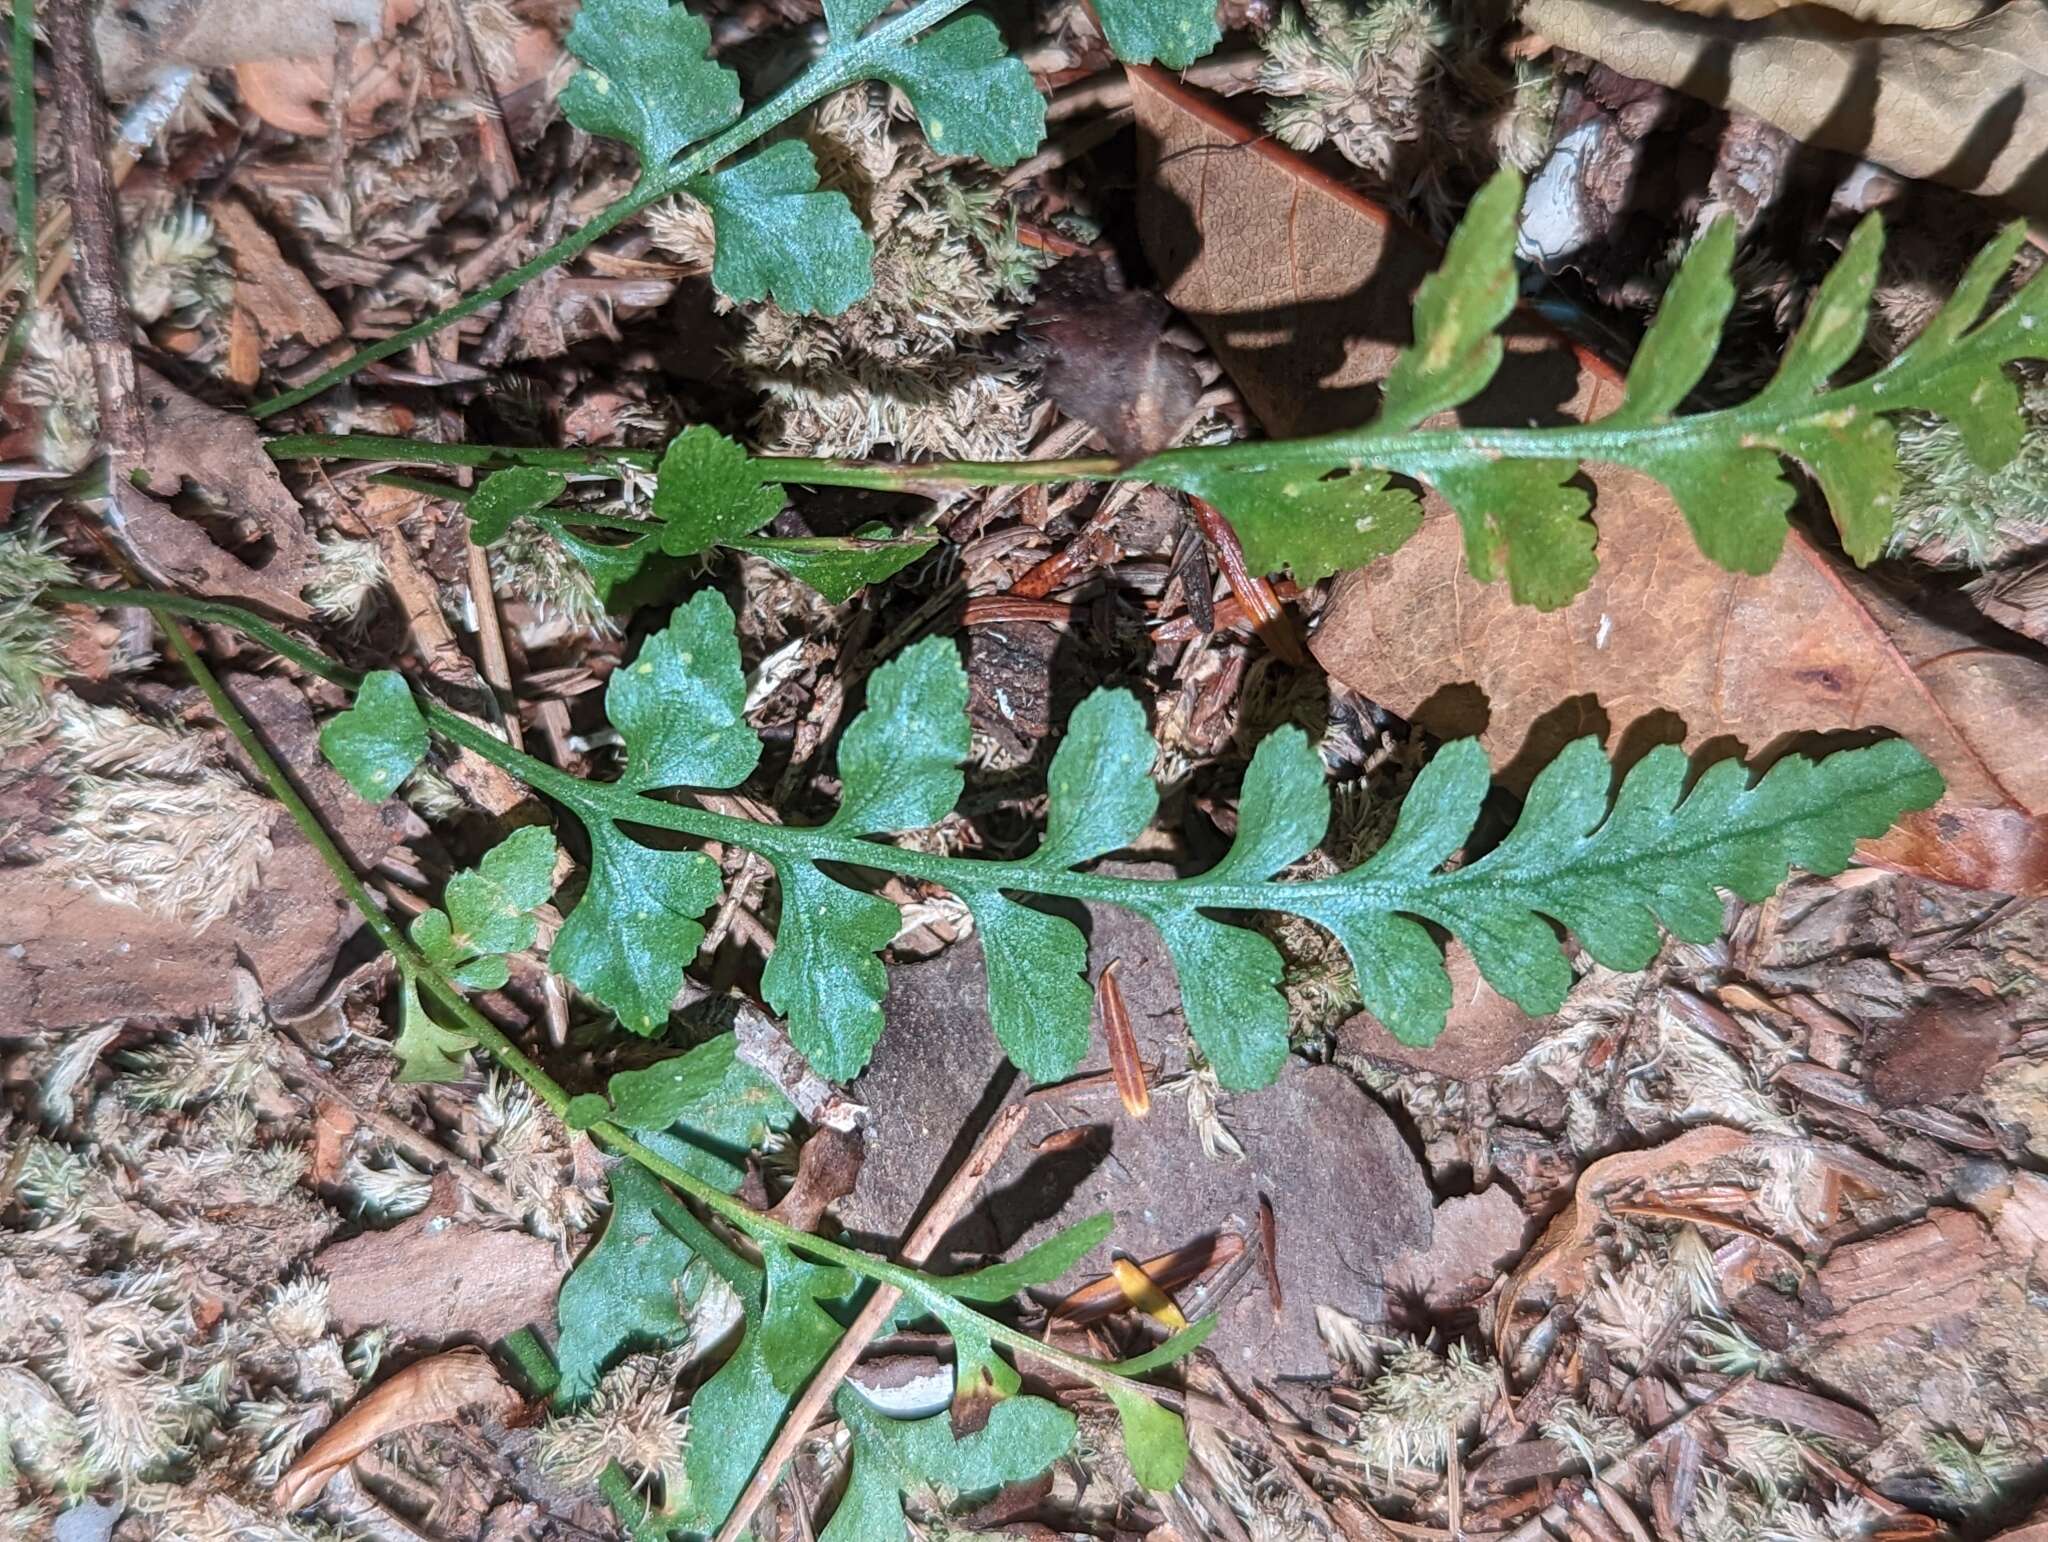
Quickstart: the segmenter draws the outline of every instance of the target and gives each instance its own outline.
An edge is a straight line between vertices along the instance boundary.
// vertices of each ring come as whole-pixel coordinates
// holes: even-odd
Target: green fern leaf
[[[1013,1398],[995,1406],[981,1430],[956,1439],[948,1413],[920,1419],[897,1419],[879,1412],[855,1388],[845,1387],[835,1397],[835,1407],[852,1438],[850,1470],[845,1491],[819,1542],[905,1542],[909,1534],[902,1504],[903,1494],[935,1490],[955,1500],[986,1496],[1006,1484],[1028,1480],[1045,1471],[1072,1446],[1078,1426],[1072,1414],[1037,1396]]]
[[[711,208],[715,229],[713,283],[720,293],[741,303],[770,299],[791,312],[838,315],[864,296],[872,285],[873,246],[843,192],[819,192],[816,165],[810,149],[800,141],[786,139],[741,163],[688,182],[688,190]]]
[[[763,998],[788,1021],[792,1041],[820,1074],[837,1081],[850,1081],[866,1062],[883,1029],[881,1001],[886,991],[886,970],[877,955],[899,931],[899,912],[887,901],[836,882],[804,858],[771,859],[781,891],[782,910],[774,950],[762,975]]]
[[[1096,7],[1105,37],[1117,59],[1128,64],[1158,63],[1169,69],[1184,69],[1216,47],[1222,36],[1214,0],[1102,0]]]
[[[531,467],[513,467],[491,473],[480,482],[464,507],[470,522],[470,538],[477,545],[489,545],[503,539],[512,520],[535,513],[561,496],[567,487],[567,479],[558,473]]]
[[[691,1399],[693,1428],[717,1432],[715,1438],[692,1439],[686,1452],[687,1492],[672,1519],[672,1530],[708,1536],[717,1531],[771,1443],[795,1393],[830,1353],[842,1330],[817,1303],[830,1299],[846,1279],[843,1271],[804,1263],[781,1249],[764,1250],[765,1277],[740,1292],[746,1325],[734,1352]]]
[[[678,434],[661,457],[653,510],[663,524],[660,532],[661,548],[672,557],[700,553],[733,537],[748,535],[776,517],[785,502],[780,486],[762,481],[756,464],[737,443],[705,425],[696,425]]]
[[[764,1143],[771,1132],[787,1129],[796,1112],[776,1083],[739,1057],[736,1036],[725,1034],[648,1067],[614,1074],[608,1085],[610,1119],[668,1161],[732,1193],[745,1177],[744,1154]]]
[[[409,975],[402,976],[400,994],[401,1031],[392,1049],[400,1064],[397,1080],[403,1084],[441,1083],[459,1080],[465,1055],[473,1045],[471,1039],[438,1023],[430,1014],[420,996],[416,980]]]
[[[936,637],[921,641],[875,671],[868,685],[868,705],[842,736],[838,759],[842,788],[840,807],[828,828],[848,833],[867,834],[925,828],[942,820],[955,806],[964,785],[960,765],[969,751],[968,683],[954,642]]]
[[[753,771],[761,751],[760,741],[744,719],[745,687],[733,612],[721,593],[707,589],[672,611],[668,626],[648,639],[632,663],[613,673],[606,690],[606,714],[625,742],[627,761],[622,783],[640,792],[679,785],[721,789],[737,785]]]
[[[390,797],[425,757],[428,747],[427,727],[407,683],[396,671],[374,671],[364,679],[351,706],[328,721],[320,731],[321,752],[357,793],[370,802]]]
[[[699,1247],[707,1249],[707,1260],[725,1250],[660,1182],[633,1162],[621,1162],[607,1174],[612,1207],[601,1236],[563,1282],[557,1297],[559,1402],[572,1407],[592,1394],[603,1371],[627,1353],[676,1346],[687,1338],[688,1319],[714,1274],[700,1263]],[[740,1262],[728,1254],[728,1268]]]
[[[532,946],[539,926],[533,911],[550,897],[557,849],[552,833],[542,826],[522,828],[486,854],[475,869],[461,871],[449,879],[444,892],[445,909],[429,908],[412,921],[410,939],[432,963],[466,989],[501,989],[510,977],[505,955]]]
[[[618,1015],[621,1024],[637,1034],[653,1036],[663,1032],[687,967],[705,936],[699,918],[718,898],[721,886],[718,867],[700,852],[659,850],[643,846],[611,821],[586,822],[592,849],[589,879],[582,898],[561,927],[549,956],[550,968]]]
[[[561,93],[561,107],[571,122],[586,132],[631,144],[639,153],[644,177],[662,170],[687,146],[737,119],[743,107],[737,74],[705,57],[710,38],[708,23],[668,0],[584,0],[566,39],[568,48],[585,66]]]
[[[1819,289],[1775,377],[1748,403],[1688,416],[1677,409],[1709,365],[1732,301],[1733,225],[1717,224],[1688,254],[1631,369],[1620,408],[1601,421],[1532,428],[1420,427],[1428,417],[1465,405],[1492,379],[1503,354],[1497,328],[1514,306],[1513,225],[1521,181],[1505,171],[1483,188],[1415,302],[1416,339],[1389,372],[1380,418],[1363,427],[1304,440],[1167,451],[1124,473],[1206,497],[1236,525],[1250,563],[1266,572],[1290,567],[1304,582],[1395,548],[1417,528],[1419,513],[1384,485],[1391,472],[1437,488],[1461,518],[1471,573],[1483,580],[1505,576],[1516,599],[1550,610],[1582,594],[1596,567],[1584,496],[1569,484],[1581,464],[1598,461],[1642,472],[1667,486],[1705,555],[1736,572],[1765,573],[1779,556],[1796,490],[1782,472],[1788,459],[1812,474],[1855,561],[1872,561],[1890,535],[1900,492],[1894,413],[1930,413],[1951,419],[1982,466],[1996,470],[2016,452],[2023,426],[2007,363],[2048,357],[2048,275],[2039,275],[1993,315],[1985,312],[2025,233],[2012,226],[1979,255],[1951,300],[1915,342],[1880,370],[1855,381],[1836,380],[1861,346],[1883,239],[1876,216],[1866,218]]]
[[[874,51],[873,76],[898,87],[909,98],[931,147],[941,155],[977,158],[995,167],[1008,167],[1032,154],[1044,137],[1044,103],[1024,62],[1007,54],[1000,30],[988,17],[972,13],[947,22],[914,41]]]
[[[1376,426],[1385,431],[1406,431],[1436,414],[1464,404],[1483,390],[1498,370],[1505,348],[1496,330],[1512,311],[1518,294],[1513,256],[1515,227],[1522,194],[1521,181],[1510,173],[1493,177],[1475,197],[1447,245],[1442,263],[1419,287],[1414,309],[1415,342],[1398,355],[1383,386],[1381,410]]]
[[[938,544],[935,537],[891,538],[886,526],[874,523],[847,537],[733,538],[726,545],[763,558],[785,573],[812,588],[833,604],[843,604],[862,588],[887,579],[930,552]]]
[[[1855,844],[1940,796],[1942,779],[1910,744],[1889,742],[1811,762],[1789,757],[1756,782],[1735,762],[1709,768],[1688,793],[1684,755],[1669,746],[1646,757],[1619,786],[1592,740],[1573,745],[1535,781],[1518,825],[1495,849],[1454,868],[1491,781],[1484,753],[1470,740],[1445,747],[1415,782],[1388,842],[1364,867],[1330,877],[1292,878],[1285,872],[1323,840],[1330,805],[1319,762],[1299,729],[1282,729],[1259,746],[1246,775],[1234,845],[1208,872],[1163,881],[1081,867],[1135,839],[1157,807],[1149,771],[1157,754],[1135,701],[1104,691],[1083,702],[1053,763],[1046,838],[1032,857],[994,862],[886,844],[874,836],[938,823],[959,798],[967,740],[965,679],[952,644],[927,639],[874,673],[867,706],[840,743],[841,809],[822,826],[763,824],[647,796],[641,789],[744,775],[756,751],[739,718],[740,682],[730,609],[710,591],[691,601],[643,652],[654,668],[618,671],[607,696],[627,744],[627,777],[609,787],[570,779],[437,708],[436,730],[528,778],[576,815],[592,835],[591,878],[555,943],[554,966],[643,1034],[658,1031],[702,934],[696,918],[717,896],[718,870],[698,852],[653,848],[625,832],[644,829],[749,848],[768,859],[780,882],[781,918],[762,988],[813,1067],[836,1081],[857,1075],[881,1033],[886,974],[879,955],[899,926],[895,906],[842,880],[840,869],[899,875],[952,891],[984,931],[992,1019],[1011,1057],[1039,1081],[1071,1074],[1089,1042],[1085,945],[1072,923],[1034,903],[1045,898],[1122,906],[1154,923],[1174,960],[1191,1035],[1227,1087],[1268,1084],[1289,1053],[1278,949],[1235,917],[1267,910],[1298,915],[1330,931],[1351,955],[1364,1001],[1401,1038],[1430,1042],[1449,1008],[1449,980],[1430,923],[1465,942],[1493,987],[1534,1014],[1556,1010],[1572,978],[1554,926],[1570,928],[1593,958],[1613,968],[1642,968],[1665,928],[1690,941],[1712,937],[1720,924],[1719,888],[1760,898],[1794,866],[1829,874],[1846,864]]]

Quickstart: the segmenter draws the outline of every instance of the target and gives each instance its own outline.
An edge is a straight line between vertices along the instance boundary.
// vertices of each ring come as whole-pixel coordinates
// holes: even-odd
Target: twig
[[[514,748],[525,748],[513,686],[511,671],[486,548],[473,540],[466,540],[466,574],[476,615],[481,673],[498,700],[501,725]]]
[[[345,1085],[327,1073],[311,1053],[286,1033],[277,1033],[272,1038],[290,1064],[281,1071],[287,1080],[295,1081],[348,1108],[360,1124],[365,1125],[432,1170],[445,1170],[480,1200],[505,1216],[518,1217],[523,1211],[510,1189],[402,1120],[353,1096]]]
[[[1285,611],[1265,577],[1249,572],[1236,532],[1222,514],[1202,498],[1189,497],[1198,526],[1216,550],[1219,567],[1260,635],[1277,656],[1290,665],[1301,666],[1307,662],[1293,618]]]
[[[476,120],[481,161],[485,170],[488,189],[495,200],[502,202],[518,187],[519,168],[502,120],[502,111],[493,82],[483,68],[462,0],[445,0],[445,9],[452,22],[456,42],[455,57],[458,78],[465,91],[477,102]]]
[[[37,140],[35,125],[34,48],[34,6],[31,0],[13,0],[11,36],[12,112],[10,127],[15,157],[13,183],[16,235],[26,290],[34,291],[38,277],[36,182]]]
[[[98,387],[102,431],[111,459],[108,480],[110,500],[116,502],[147,441],[136,390],[136,371],[116,239],[114,189],[106,158],[104,114],[86,0],[55,0],[43,16],[51,50],[62,144],[69,181],[77,259],[77,304]]]
[[[716,1542],[737,1542],[775,1486],[782,1467],[791,1458],[837,1387],[889,1318],[901,1296],[892,1286],[880,1285],[792,1407],[774,1441],[718,1533]],[[968,1207],[980,1185],[999,1162],[1030,1112],[1030,1105],[1020,1101],[998,1111],[967,1160],[957,1170],[902,1247],[900,1257],[907,1265],[920,1266]]]

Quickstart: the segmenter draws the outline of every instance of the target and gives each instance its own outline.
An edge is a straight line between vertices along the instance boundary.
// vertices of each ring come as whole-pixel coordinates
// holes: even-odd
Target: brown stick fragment
[[[770,1447],[718,1533],[716,1542],[737,1542],[776,1485],[782,1467],[788,1462],[845,1376],[893,1313],[901,1293],[892,1286],[879,1286],[792,1407]],[[1018,1101],[1002,1109],[993,1118],[974,1149],[903,1244],[899,1261],[912,1266],[921,1265],[969,1206],[981,1184],[997,1166],[1028,1115],[1030,1105]]]
[[[1258,1217],[1261,1257],[1271,1308],[1276,1321],[1282,1316],[1284,1309],[1284,1292],[1277,1261],[1277,1223],[1274,1207],[1269,1196],[1262,1191],[1258,1197]]]
[[[1117,977],[1118,961],[1111,961],[1101,970],[1096,991],[1096,1004],[1102,1020],[1111,1068],[1123,1107],[1133,1118],[1142,1119],[1148,1116],[1151,1106],[1146,1071]]]
[[[1157,644],[1187,643],[1210,631],[1224,631],[1256,625],[1243,601],[1233,594],[1213,604],[1212,626],[1203,627],[1195,614],[1178,616],[1155,627],[1150,635]],[[1269,584],[1276,598],[1284,603],[1298,598],[1302,591],[1292,580],[1283,579]]]
[[[102,432],[112,460],[109,473],[110,492],[124,485],[146,446],[146,430],[136,394],[137,381],[115,224],[114,184],[107,162],[103,101],[86,0],[50,0],[41,11],[52,55],[61,143],[70,184],[70,203],[78,263],[77,303],[98,386]]]
[[[1216,550],[1218,563],[1234,595],[1242,602],[1260,636],[1285,663],[1300,666],[1307,662],[1301,639],[1291,615],[1285,611],[1266,578],[1249,572],[1241,544],[1227,519],[1204,499],[1189,498],[1197,524]]]

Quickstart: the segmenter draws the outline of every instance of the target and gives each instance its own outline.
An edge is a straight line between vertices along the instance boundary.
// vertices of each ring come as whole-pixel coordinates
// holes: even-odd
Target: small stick
[[[472,540],[466,540],[467,579],[476,613],[482,674],[498,700],[502,726],[512,747],[524,750],[524,741],[505,642],[486,549]]]
[[[283,1077],[348,1108],[357,1120],[412,1158],[428,1165],[433,1170],[444,1170],[489,1207],[508,1217],[518,1217],[523,1210],[509,1188],[397,1117],[351,1094],[347,1087],[321,1067],[313,1055],[286,1033],[277,1033],[270,1040],[287,1063],[279,1069]]]
[[[78,268],[77,303],[94,370],[101,408],[101,428],[111,459],[108,481],[112,500],[146,447],[146,431],[136,394],[137,380],[116,235],[114,187],[106,156],[102,101],[85,0],[53,0],[43,15],[51,51],[61,140],[68,174]]]
[[[801,1394],[716,1538],[716,1542],[737,1542],[776,1485],[781,1468],[790,1460],[837,1387],[889,1318],[901,1296],[896,1287],[880,1285]],[[921,1265],[970,1204],[980,1185],[999,1163],[1030,1111],[1030,1104],[1017,1101],[997,1112],[971,1154],[955,1173],[901,1248],[900,1261],[908,1265]]]
[[[1284,662],[1299,667],[1307,661],[1292,617],[1285,611],[1266,578],[1249,572],[1240,542],[1226,518],[1203,498],[1189,497],[1198,526],[1216,549],[1219,565],[1235,596],[1241,601],[1260,636]]]

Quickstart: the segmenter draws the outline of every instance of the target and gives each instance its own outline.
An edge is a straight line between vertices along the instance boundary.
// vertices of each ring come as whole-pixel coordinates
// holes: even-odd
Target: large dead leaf
[[[482,1406],[502,1416],[520,1406],[521,1398],[502,1378],[483,1351],[464,1347],[409,1365],[371,1391],[314,1442],[284,1474],[273,1493],[273,1502],[286,1513],[316,1501],[333,1477],[381,1438],[416,1426],[453,1420],[463,1409]]]
[[[1482,736],[1509,786],[1519,786],[1569,738],[1593,731],[1627,756],[1660,741],[1762,755],[1794,734],[1884,730],[1911,738],[1944,772],[1950,795],[1863,850],[1866,858],[1978,888],[2048,893],[2048,761],[2027,721],[2048,693],[2048,665],[1988,643],[1969,620],[1934,621],[1794,533],[1778,566],[1760,578],[1729,573],[1702,557],[1670,496],[1648,478],[1598,465],[1591,468],[1602,560],[1590,587],[1570,606],[1546,614],[1512,604],[1505,587],[1471,580],[1456,519],[1431,495],[1423,531],[1392,556],[1339,580],[1313,645],[1320,663],[1342,682],[1441,736]],[[1173,300],[1197,322],[1270,433],[1295,435],[1363,421],[1396,348],[1408,339],[1410,293],[1437,255],[1423,238],[1201,96],[1150,70],[1131,70],[1147,159],[1141,227]],[[1617,371],[1532,322],[1516,329],[1496,383],[1461,415],[1473,422],[1510,423],[1603,415],[1621,396]]]
[[[1832,11],[1799,6],[1753,22],[1691,13],[1641,0],[1528,0],[1521,17],[1533,31],[1630,76],[1685,90],[1722,106],[1762,118],[1807,143],[1864,157],[1906,174],[1997,197],[2022,213],[2048,216],[2048,5],[2015,0],[1957,26],[1954,4],[1928,5],[1911,18],[1897,7],[1871,7],[1869,26]]]

